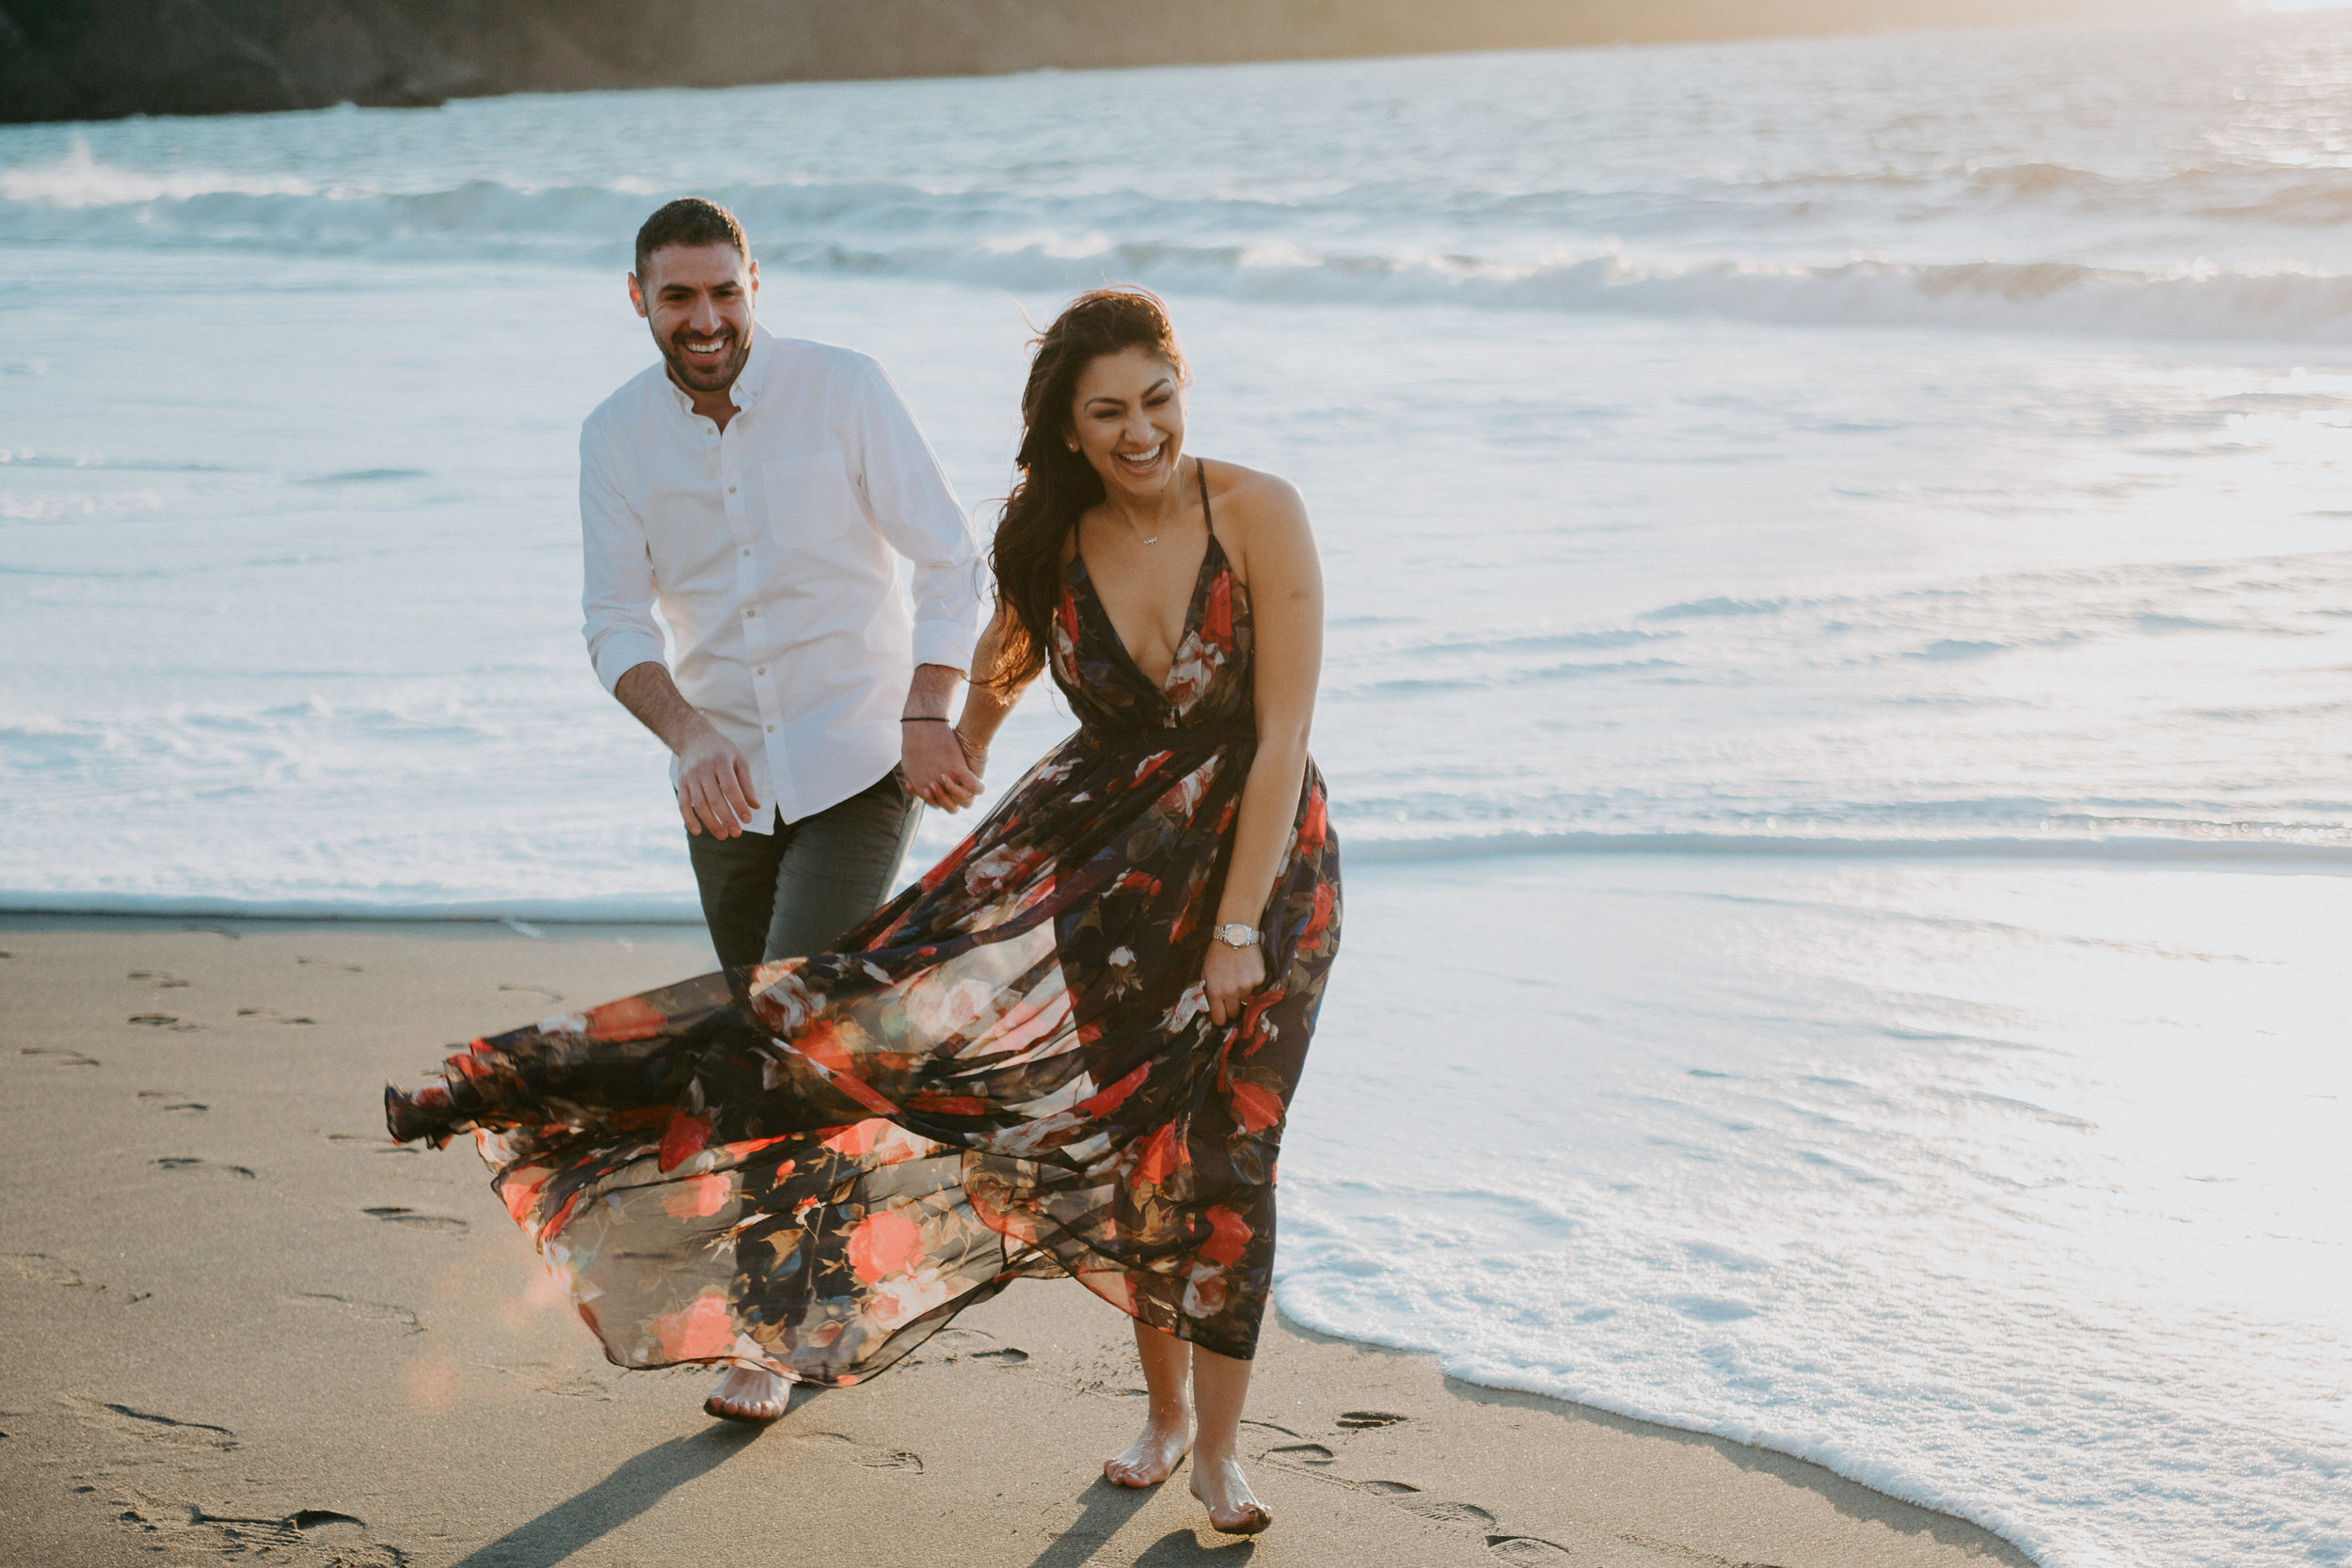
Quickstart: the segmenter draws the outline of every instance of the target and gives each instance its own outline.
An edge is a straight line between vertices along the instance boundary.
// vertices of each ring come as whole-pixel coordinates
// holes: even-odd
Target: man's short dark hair
[[[641,282],[646,281],[648,259],[659,249],[675,245],[694,247],[722,244],[731,245],[748,261],[748,248],[742,227],[728,210],[706,198],[688,197],[670,201],[653,213],[641,227],[635,241],[634,271]]]

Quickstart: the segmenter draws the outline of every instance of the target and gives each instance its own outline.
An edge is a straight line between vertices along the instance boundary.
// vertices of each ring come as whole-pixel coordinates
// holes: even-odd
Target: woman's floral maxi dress
[[[1232,1357],[1251,1355],[1271,1284],[1277,1150],[1340,934],[1339,865],[1322,780],[1311,762],[1263,925],[1270,980],[1225,1027],[1210,1022],[1200,975],[1255,744],[1249,599],[1212,532],[1174,666],[1156,689],[1130,659],[1078,560],[1072,562],[1051,641],[1050,670],[1085,726],[1032,770],[962,845],[827,953],[707,976],[471,1043],[413,1095],[388,1090],[388,1119],[401,1139],[473,1131],[510,1214],[531,1233],[615,1364],[635,1368],[735,1359],[831,1386],[869,1377],[1017,1276],[1071,1274],[1140,1321]]]

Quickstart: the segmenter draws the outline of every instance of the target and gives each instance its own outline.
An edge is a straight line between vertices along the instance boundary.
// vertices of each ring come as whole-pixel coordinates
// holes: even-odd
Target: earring
[[[1068,444],[1068,449],[1071,453],[1075,454],[1081,451],[1080,445],[1076,443],[1073,442]]]

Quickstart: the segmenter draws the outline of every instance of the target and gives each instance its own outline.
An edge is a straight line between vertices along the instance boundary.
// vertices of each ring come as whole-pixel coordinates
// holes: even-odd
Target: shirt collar
[[[755,321],[751,330],[752,347],[742,368],[729,389],[730,400],[739,411],[755,407],[761,397],[770,365],[775,352],[775,339]],[[662,378],[681,410],[691,416],[694,413],[692,399],[665,372]]]

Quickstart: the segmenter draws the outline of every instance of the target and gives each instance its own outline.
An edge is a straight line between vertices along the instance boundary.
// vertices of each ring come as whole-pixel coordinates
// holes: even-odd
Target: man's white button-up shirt
[[[722,432],[656,364],[617,390],[584,421],[580,448],[584,633],[593,665],[609,691],[628,668],[665,659],[656,604],[675,642],[670,668],[679,691],[745,754],[761,807],[749,828],[764,832],[823,810],[875,784],[899,760],[901,709],[914,663],[966,667],[985,603],[978,550],[961,507],[896,390],[872,358],[836,346],[773,337],[755,325],[753,347],[730,394],[738,410]],[[912,622],[892,552],[914,562]]]

